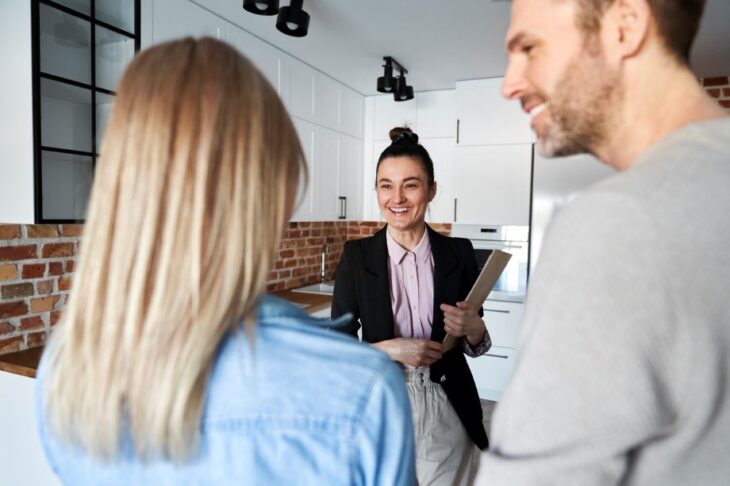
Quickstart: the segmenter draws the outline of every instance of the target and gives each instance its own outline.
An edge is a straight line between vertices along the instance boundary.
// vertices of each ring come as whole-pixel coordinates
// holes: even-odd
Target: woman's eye
[[[387,184],[382,184],[378,187],[381,189],[390,189],[391,186]]]

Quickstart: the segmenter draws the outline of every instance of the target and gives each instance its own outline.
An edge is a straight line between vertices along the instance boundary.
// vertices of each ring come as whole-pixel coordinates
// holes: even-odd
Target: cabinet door
[[[359,139],[363,139],[364,111],[364,96],[348,88],[343,88],[341,98],[341,128],[342,132]]]
[[[455,138],[436,138],[434,139],[421,139],[420,142],[429,153],[434,165],[434,175],[437,186],[437,192],[435,197],[429,205],[429,209],[426,215],[427,222],[440,223],[446,223],[453,222],[455,189],[454,185],[453,174],[455,142]]]
[[[248,58],[260,71],[277,91],[280,96],[282,95],[279,76],[280,51],[251,35],[233,24],[227,23],[226,39],[232,45],[242,54]]]
[[[480,398],[495,401],[499,400],[504,389],[512,375],[515,365],[515,349],[493,346],[486,354],[476,358],[467,357],[467,361],[473,376]]]
[[[402,102],[395,102],[392,95],[374,96],[374,109],[373,140],[389,140],[389,131],[393,128],[399,126],[409,126],[412,130],[417,132],[416,119],[416,103],[415,98],[411,100]]]
[[[311,221],[314,214],[313,183],[314,174],[313,172],[315,135],[315,126],[308,122],[296,118],[292,118],[293,123],[298,134],[305,157],[307,168],[306,179],[303,174],[300,180],[300,186],[297,194],[295,211],[291,219],[293,221]],[[308,179],[308,184],[305,188],[304,181]]]
[[[458,121],[458,129],[457,142],[462,145],[506,144],[531,143],[535,140],[529,125],[529,117],[522,109],[519,102],[503,99],[500,89],[503,77],[487,79],[456,82],[456,117]]]
[[[511,348],[515,348],[517,338],[524,315],[524,304],[491,300],[486,300],[482,306],[484,313],[483,319],[490,335],[493,346]]]
[[[315,131],[319,133],[315,138],[315,144],[313,168],[314,177],[312,181],[313,193],[315,198],[314,215],[314,220],[333,221],[337,219],[339,211],[338,202],[337,174],[340,145],[340,135],[336,132],[315,125]]]
[[[320,73],[316,73],[317,81],[317,94],[318,102],[314,108],[318,110],[316,114],[316,120],[326,127],[336,130],[341,130],[341,93],[342,89],[340,84],[328,77]]]
[[[208,36],[219,39],[223,39],[226,31],[226,22],[221,18],[213,14],[207,10],[187,0],[154,0],[153,5],[153,44],[182,37],[189,36],[199,37]]]
[[[435,91],[418,93],[416,97],[418,134],[423,139],[428,138],[455,137],[456,129],[455,102],[455,90],[441,90]]]
[[[465,147],[457,146],[455,150],[454,179],[457,203],[455,223],[502,225],[529,225],[532,148],[532,144],[517,144],[515,145],[502,145]]]
[[[370,208],[369,214],[364,214],[365,220],[376,221],[384,221],[378,205],[375,187],[376,179],[376,171],[378,159],[383,151],[390,145],[390,140],[377,140],[373,142],[372,158],[365,161],[365,165],[363,191],[363,206]]]
[[[287,58],[289,80],[290,78],[288,100],[285,98],[286,105],[291,115],[309,121],[316,121],[316,115],[317,111],[316,104],[317,95],[316,90],[317,74],[315,70],[293,58]]]
[[[360,140],[344,135],[340,135],[340,149],[338,163],[338,219],[343,216],[348,220],[359,220],[362,218],[363,158],[363,144]],[[346,198],[341,201],[339,198]]]

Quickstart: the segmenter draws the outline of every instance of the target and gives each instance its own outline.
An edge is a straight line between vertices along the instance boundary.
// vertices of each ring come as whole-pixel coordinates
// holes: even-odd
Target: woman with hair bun
[[[384,352],[402,367],[411,403],[416,439],[416,474],[419,485],[468,485],[473,477],[477,448],[487,449],[488,441],[482,422],[482,410],[475,384],[463,354],[478,356],[488,351],[491,344],[480,310],[463,301],[479,274],[471,243],[465,239],[444,237],[425,224],[425,212],[437,189],[431,157],[409,128],[396,127],[390,131],[391,144],[380,156],[376,170],[376,190],[379,207],[388,225],[371,237],[346,242],[337,272],[332,309],[333,319],[349,313],[354,317],[345,331],[355,336],[362,325],[362,339]],[[447,333],[460,338],[460,345],[448,351],[443,350],[441,343]]]

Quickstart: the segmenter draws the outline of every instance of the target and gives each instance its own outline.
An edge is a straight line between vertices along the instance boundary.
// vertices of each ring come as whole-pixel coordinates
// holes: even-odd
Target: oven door
[[[523,241],[480,240],[471,239],[474,248],[477,265],[480,272],[493,250],[497,249],[510,253],[512,257],[498,280],[488,298],[494,300],[503,300],[515,302],[524,302],[527,284],[528,250],[528,243]]]

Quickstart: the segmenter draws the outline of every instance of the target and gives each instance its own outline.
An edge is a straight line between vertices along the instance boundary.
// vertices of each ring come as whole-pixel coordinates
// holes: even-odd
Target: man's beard
[[[538,141],[538,149],[543,156],[550,157],[565,156],[588,152],[595,155],[598,148],[605,144],[609,138],[615,121],[614,116],[623,94],[618,73],[610,69],[606,64],[602,53],[593,48],[587,47],[569,62],[551,97],[543,97],[548,100],[549,118],[543,134]]]

